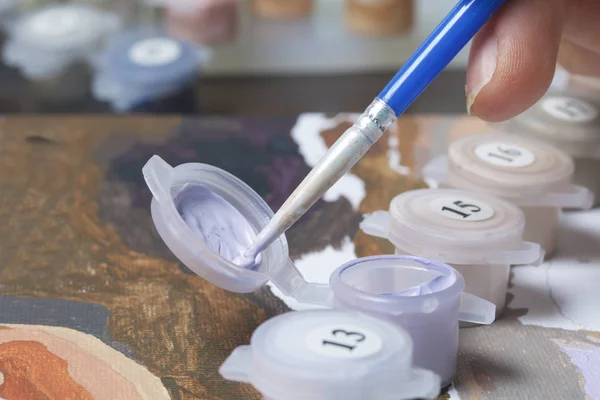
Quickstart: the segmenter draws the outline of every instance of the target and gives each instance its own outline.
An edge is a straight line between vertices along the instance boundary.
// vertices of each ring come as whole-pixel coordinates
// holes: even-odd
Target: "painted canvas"
[[[259,394],[249,386],[224,381],[216,370],[235,347],[246,344],[255,328],[268,318],[291,309],[307,309],[269,287],[249,295],[232,294],[210,285],[185,268],[161,242],[149,214],[150,194],[143,180],[140,168],[156,153],[172,165],[195,161],[215,165],[239,177],[255,190],[276,210],[356,115],[305,114],[297,117],[176,118],[134,117],[12,117],[0,119],[0,381],[0,398],[9,400],[66,399],[196,399],[217,400],[260,399]],[[600,211],[566,214],[561,225],[559,255],[540,267],[513,268],[507,313],[491,326],[462,329],[457,383],[442,397],[456,399],[600,399],[600,259],[598,223]],[[419,170],[430,157],[444,153],[450,139],[490,130],[484,123],[470,118],[432,117],[403,117],[339,183],[287,233],[292,258],[307,280],[325,282],[335,268],[354,257],[393,252],[390,243],[366,236],[357,229],[362,214],[386,208],[393,197],[403,191],[427,186],[419,178]]]

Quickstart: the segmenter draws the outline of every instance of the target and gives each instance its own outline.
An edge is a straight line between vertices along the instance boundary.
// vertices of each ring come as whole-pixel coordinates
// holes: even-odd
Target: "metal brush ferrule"
[[[375,98],[362,115],[358,118],[354,125],[359,130],[374,143],[378,140],[389,127],[396,121],[397,117],[394,111],[383,101],[377,98]]]

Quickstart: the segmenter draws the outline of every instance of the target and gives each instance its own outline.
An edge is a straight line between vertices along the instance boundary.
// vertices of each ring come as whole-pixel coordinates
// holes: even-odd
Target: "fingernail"
[[[471,109],[476,100],[477,96],[481,91],[491,80],[496,69],[498,52],[498,46],[496,37],[492,34],[487,36],[485,40],[478,44],[477,48],[471,50],[466,88],[467,108],[468,115],[471,115]]]

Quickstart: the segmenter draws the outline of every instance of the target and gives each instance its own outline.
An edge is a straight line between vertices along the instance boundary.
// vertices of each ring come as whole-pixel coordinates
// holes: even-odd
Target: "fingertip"
[[[490,122],[499,122],[513,117],[529,108],[542,97],[550,85],[555,69],[563,23],[563,17],[558,3],[564,0],[552,0],[554,7],[546,0],[513,0],[504,7],[473,40],[467,72],[467,109],[469,113]],[[493,52],[489,49],[495,41],[496,53],[494,59],[490,59]],[[494,69],[490,72],[489,68],[493,63]]]

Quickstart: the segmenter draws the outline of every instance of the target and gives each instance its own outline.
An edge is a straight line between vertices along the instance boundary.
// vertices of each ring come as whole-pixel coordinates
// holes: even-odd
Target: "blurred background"
[[[89,113],[268,114],[297,114],[303,112],[361,112],[453,6],[455,0],[74,0],[68,1],[0,0],[0,22],[3,28],[0,76],[0,113]],[[468,47],[413,105],[409,112],[432,113],[464,113],[465,69]]]

